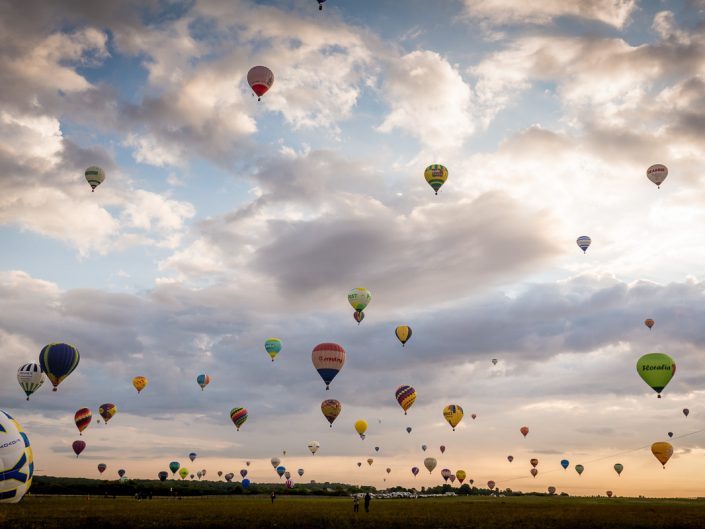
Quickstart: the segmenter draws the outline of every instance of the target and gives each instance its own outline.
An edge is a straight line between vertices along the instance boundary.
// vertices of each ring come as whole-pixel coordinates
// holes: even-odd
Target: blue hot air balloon
[[[188,457],[192,462],[196,459],[197,455],[197,453],[193,452],[191,453],[189,453]]]
[[[80,357],[78,350],[75,346],[64,343],[52,343],[45,346],[41,351],[39,357],[39,362],[41,369],[47,376],[54,386],[53,391],[57,391],[58,386],[68,375],[72,373],[79,363]]]
[[[165,471],[161,471],[158,473],[158,477],[162,482],[166,480],[168,476],[168,473]]]
[[[565,459],[562,459],[560,463],[563,468],[566,469],[567,469],[569,465],[569,461]]]
[[[579,236],[576,241],[577,245],[583,250],[584,254],[588,248],[591,244],[591,238],[588,236]]]
[[[180,467],[180,463],[176,461],[172,461],[171,463],[170,461],[169,467],[173,475],[178,471]]]
[[[276,471],[280,478],[283,476],[286,470],[287,469],[283,466],[278,466],[276,469]]]
[[[250,485],[250,480],[248,479],[243,479],[242,481],[242,485],[244,488],[248,488]]]

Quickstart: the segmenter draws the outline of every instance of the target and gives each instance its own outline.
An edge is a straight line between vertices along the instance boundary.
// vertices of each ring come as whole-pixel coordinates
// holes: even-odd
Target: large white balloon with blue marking
[[[5,412],[0,409],[0,503],[18,503],[29,489],[31,485],[34,467],[32,454],[29,439],[18,422]]]

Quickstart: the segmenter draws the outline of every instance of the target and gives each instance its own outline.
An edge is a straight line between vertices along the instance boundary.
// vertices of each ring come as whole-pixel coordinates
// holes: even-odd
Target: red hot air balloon
[[[82,408],[75,412],[74,420],[77,427],[79,431],[79,435],[82,435],[82,431],[86,429],[90,423],[92,418],[92,412],[87,408]]]
[[[644,320],[644,324],[650,329],[654,326],[655,322],[653,319],[649,318]]]
[[[606,491],[606,493],[609,499],[610,498],[613,496],[613,492],[611,490],[607,490],[609,491]]]
[[[258,101],[260,101],[262,96],[270,89],[274,81],[274,77],[272,71],[268,68],[264,66],[254,66],[248,71],[247,80],[252,90],[258,97]]]
[[[73,450],[77,457],[82,453],[86,446],[85,442],[81,440],[77,440],[73,442],[72,446]]]
[[[362,322],[365,316],[365,315],[363,311],[355,311],[354,314],[354,318],[358,325]]]
[[[529,432],[529,428],[525,426],[522,426],[520,429],[520,431],[525,438],[527,436]]]

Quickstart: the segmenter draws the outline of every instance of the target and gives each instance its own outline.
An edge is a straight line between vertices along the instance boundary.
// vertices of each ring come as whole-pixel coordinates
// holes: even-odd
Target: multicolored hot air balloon
[[[576,465],[575,464],[575,469],[578,474],[580,475],[582,474],[584,470],[584,466],[580,464]]]
[[[310,441],[308,444],[308,448],[310,452],[314,455],[318,450],[321,444],[317,441]]]
[[[463,482],[466,478],[466,472],[463,470],[457,470],[455,475],[460,483],[462,484]]]
[[[346,354],[345,349],[341,346],[335,343],[321,343],[314,347],[312,351],[312,361],[314,366],[326,385],[326,390],[329,390],[329,385],[342,368],[345,362]]]
[[[650,329],[654,326],[655,322],[653,319],[649,318],[648,318],[644,320],[644,324]]]
[[[353,314],[354,319],[358,324],[358,325],[364,320],[365,316],[364,312],[362,311],[355,311]]]
[[[443,410],[443,415],[446,420],[451,426],[454,432],[456,427],[463,418],[463,410],[459,405],[451,404],[446,406]]]
[[[169,465],[169,468],[172,473],[172,475],[175,475],[177,471],[178,471],[180,467],[180,463],[175,461],[171,461]]]
[[[107,465],[103,463],[101,463],[97,465],[97,468],[100,474],[101,474],[107,469]]]
[[[651,449],[653,454],[659,461],[663,466],[664,470],[666,464],[673,454],[673,447],[670,443],[664,442],[657,442],[652,444]]]
[[[672,358],[666,354],[662,353],[651,353],[642,356],[637,362],[636,369],[641,378],[658,394],[658,398],[661,398],[661,393],[671,380],[676,371],[676,365]]]
[[[87,428],[91,421],[92,417],[92,413],[90,409],[86,408],[82,408],[77,410],[74,417],[75,424],[79,431],[79,435],[82,435],[82,432]]]
[[[568,468],[569,464],[569,461],[565,459],[564,459],[560,461],[560,463],[564,470]]]
[[[209,375],[205,374],[199,374],[196,379],[198,385],[201,387],[202,391],[203,391],[205,387],[209,384],[211,379],[210,379]]]
[[[26,363],[19,367],[17,374],[17,379],[19,384],[25,393],[26,395],[26,400],[28,401],[31,394],[41,387],[44,381],[44,375],[40,366],[35,363]]]
[[[581,236],[577,238],[576,243],[585,254],[587,252],[586,251],[591,244],[591,238],[588,236]]]
[[[93,193],[97,186],[104,182],[105,178],[105,173],[103,169],[97,166],[90,166],[85,170],[84,175],[86,180],[91,187]]]
[[[239,431],[240,427],[244,424],[248,417],[248,413],[247,409],[240,407],[235,407],[230,410],[230,417],[235,426],[237,431]]]
[[[331,428],[333,423],[339,415],[342,410],[342,405],[338,400],[332,399],[326,399],[321,404],[321,411],[324,416],[328,421]]]
[[[132,383],[135,388],[139,394],[142,390],[146,388],[150,381],[146,378],[148,377],[141,376],[137,376],[133,378]]]
[[[522,426],[520,429],[521,434],[525,437],[527,436],[529,432],[529,428],[526,426]]]
[[[260,101],[262,96],[270,89],[274,81],[274,76],[271,70],[264,66],[254,66],[248,71],[247,78],[248,83],[252,90],[258,97],[258,101]]]
[[[100,406],[98,410],[106,425],[109,421],[117,412],[117,408],[115,404],[109,403],[105,403]]]
[[[646,174],[647,178],[659,188],[668,175],[668,169],[665,165],[661,164],[655,164],[646,169]]]
[[[81,440],[77,440],[72,443],[72,446],[73,450],[77,457],[82,453],[86,446],[85,442]]]
[[[39,364],[42,370],[53,384],[53,391],[57,391],[58,385],[69,375],[75,370],[79,363],[80,357],[78,350],[75,346],[64,343],[52,343],[45,346],[41,351],[39,357]]]
[[[33,456],[29,438],[24,431],[19,423],[4,411],[0,410],[0,470],[0,504],[7,503],[18,503],[31,487],[34,469]],[[5,515],[3,511],[3,527],[14,525],[5,521]],[[27,525],[20,522],[15,522],[16,526]]]
[[[445,166],[438,164],[432,164],[427,167],[424,172],[424,177],[427,182],[433,189],[436,195],[443,184],[447,181],[448,175],[448,171]]]
[[[420,471],[418,467],[412,467],[411,470],[412,474],[416,477]]]
[[[623,470],[623,465],[619,463],[615,463],[613,467],[616,472],[619,475],[617,476],[621,475],[621,474]]]
[[[356,431],[359,435],[361,439],[365,440],[365,433],[368,427],[367,421],[363,420],[359,420],[355,422],[354,426]]]
[[[405,416],[407,414],[407,410],[412,406],[416,399],[416,393],[415,389],[411,386],[407,385],[402,385],[397,388],[395,394],[396,399],[404,411]]]
[[[435,458],[429,457],[424,459],[424,464],[425,468],[430,472],[428,473],[432,473],[433,469],[437,466],[437,461]]]
[[[273,363],[275,358],[282,349],[282,341],[277,338],[270,338],[265,341],[265,349],[271,358],[271,360]]]
[[[409,326],[405,325],[401,325],[396,327],[395,332],[396,337],[401,343],[404,348],[407,341],[411,338],[412,334],[412,330]]]
[[[363,311],[367,306],[371,300],[371,295],[370,291],[366,288],[362,287],[358,287],[350,290],[347,296],[348,301],[355,311]]]

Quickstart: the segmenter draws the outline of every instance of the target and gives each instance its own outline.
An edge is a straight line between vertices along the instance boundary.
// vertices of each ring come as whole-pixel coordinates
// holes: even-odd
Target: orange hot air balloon
[[[526,426],[522,426],[520,429],[520,431],[525,438],[527,436],[529,432],[529,428]]]
[[[644,324],[650,329],[652,328],[655,323],[656,322],[652,319],[649,318],[644,320]]]
[[[535,468],[538,464],[539,463],[538,459],[533,458],[530,460],[530,464]]]
[[[652,444],[651,449],[653,454],[661,463],[665,470],[665,465],[669,460],[673,454],[673,447],[670,443],[664,442],[657,442]]]
[[[613,496],[613,491],[609,490],[607,491],[606,492],[606,493],[609,499],[610,498]]]

